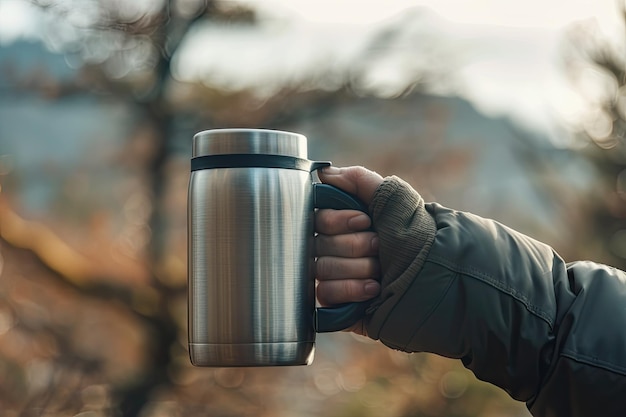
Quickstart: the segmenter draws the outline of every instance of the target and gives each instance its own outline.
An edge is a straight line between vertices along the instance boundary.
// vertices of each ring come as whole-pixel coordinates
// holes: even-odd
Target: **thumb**
[[[322,169],[318,173],[319,178],[323,182],[337,187],[345,191],[355,195],[365,204],[369,205],[377,188],[383,181],[383,177],[377,173],[369,170],[361,166],[345,167],[343,168],[331,166]]]

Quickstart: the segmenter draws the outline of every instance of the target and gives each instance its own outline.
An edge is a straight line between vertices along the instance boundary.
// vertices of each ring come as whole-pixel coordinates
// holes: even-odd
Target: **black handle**
[[[319,333],[326,332],[333,332],[343,330],[354,324],[363,317],[371,301],[347,303],[332,307],[315,308],[314,325],[315,331]],[[356,197],[336,187],[327,184],[319,183],[314,183],[314,196],[315,208],[326,209],[349,209],[358,210],[367,213],[367,207]]]
[[[328,184],[320,183],[315,183],[314,188],[315,208],[324,209],[350,209],[357,210],[368,213],[368,207],[356,197],[338,188]]]

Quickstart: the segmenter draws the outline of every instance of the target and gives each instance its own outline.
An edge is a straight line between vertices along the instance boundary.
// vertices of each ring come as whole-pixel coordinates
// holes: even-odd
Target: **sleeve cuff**
[[[417,276],[424,264],[435,237],[436,227],[434,219],[426,210],[424,200],[410,185],[398,177],[393,176],[385,178],[384,182],[379,186],[369,207],[374,228],[378,234],[380,241],[379,257],[383,274],[381,281],[381,294],[373,303],[368,313],[367,327],[368,335],[374,339],[378,339],[384,323],[396,304]]]

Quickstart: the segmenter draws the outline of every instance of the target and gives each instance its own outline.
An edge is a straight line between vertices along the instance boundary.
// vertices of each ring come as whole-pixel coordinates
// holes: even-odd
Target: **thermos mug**
[[[307,160],[307,137],[296,133],[259,129],[218,129],[199,132],[194,136],[188,199],[188,328],[190,360],[194,366],[237,366],[309,365],[313,360],[316,332],[338,331],[350,326],[361,318],[366,307],[366,303],[350,303],[332,308],[315,308],[314,255],[314,209],[319,208],[367,210],[358,199],[330,185],[313,182],[312,172],[331,163]]]

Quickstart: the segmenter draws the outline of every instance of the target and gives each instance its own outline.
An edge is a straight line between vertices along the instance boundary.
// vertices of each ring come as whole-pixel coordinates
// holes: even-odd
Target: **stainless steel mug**
[[[188,199],[188,319],[189,352],[192,364],[199,366],[245,366],[308,365],[313,361],[316,332],[337,331],[353,325],[364,313],[366,303],[350,303],[334,308],[315,308],[314,259],[314,208],[326,208],[367,210],[359,200],[335,187],[313,181],[312,172],[331,163],[307,160],[307,138],[301,134],[261,129],[219,129],[200,132],[194,136]]]

